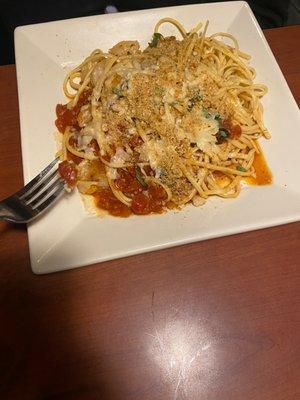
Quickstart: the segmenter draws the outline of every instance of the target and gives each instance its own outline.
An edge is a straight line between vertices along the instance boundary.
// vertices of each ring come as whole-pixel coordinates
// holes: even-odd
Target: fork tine
[[[23,196],[26,193],[31,189],[33,189],[36,184],[49,172],[58,161],[59,159],[59,157],[57,157],[43,170],[36,176],[26,185],[20,190],[15,194],[19,196],[19,197]]]
[[[62,178],[59,177],[53,181],[49,186],[43,186],[43,184],[40,192],[38,192],[38,196],[35,196],[32,200],[32,198],[27,202],[26,200],[25,204],[29,206],[34,207],[44,200],[60,183],[63,183]]]
[[[40,204],[36,207],[34,207],[34,211],[36,211],[39,213],[40,213],[47,208],[50,204],[54,202],[57,197],[61,194],[64,189],[64,184],[62,181],[61,183],[57,188],[52,194],[52,195],[47,198],[44,202]]]
[[[58,170],[56,169],[49,174],[44,177],[39,181],[37,182],[35,186],[24,193],[20,198],[23,201],[25,201],[25,203],[30,202],[34,199],[39,192],[45,188],[48,183],[57,175],[58,175]]]

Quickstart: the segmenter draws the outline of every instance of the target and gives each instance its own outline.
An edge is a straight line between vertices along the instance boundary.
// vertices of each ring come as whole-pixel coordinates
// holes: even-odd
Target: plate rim
[[[34,245],[31,239],[31,231],[32,225],[28,225],[28,231],[31,265],[33,273],[41,274],[85,266],[96,263],[100,263],[118,258],[131,256],[134,255],[182,245],[199,241],[208,240],[225,236],[243,233],[254,230],[267,228],[300,220],[300,211],[294,215],[290,215],[283,218],[273,219],[256,224],[238,228],[229,226],[226,232],[212,234],[190,238],[184,237],[180,240],[155,245],[151,244],[138,249],[130,249],[125,253],[119,254],[105,257],[100,260],[92,260],[89,262],[80,262],[76,265],[62,267],[47,271],[39,269],[35,259],[34,250]],[[184,8],[209,7],[213,4],[230,4],[246,8],[251,18],[253,24],[261,39],[265,49],[272,60],[272,66],[276,65],[277,72],[284,87],[285,93],[289,96],[289,100],[293,102],[296,108],[298,107],[285,78],[269,45],[250,7],[246,1],[232,1],[225,3],[220,2],[205,4],[194,4],[130,11],[108,15],[116,18],[128,15],[141,14],[146,14],[153,11],[158,12],[163,9],[164,10]],[[22,158],[24,182],[28,180],[28,166],[24,156],[25,152],[24,150],[26,137],[21,114],[21,106],[20,97],[22,97],[20,80],[21,72],[21,58],[18,50],[18,42],[21,36],[27,29],[31,29],[39,28],[46,25],[76,21],[83,21],[90,19],[108,17],[102,14],[93,16],[81,17],[35,24],[21,26],[16,28],[14,34],[15,38],[16,60],[16,64],[18,87],[18,95],[20,112],[19,115],[21,136]]]

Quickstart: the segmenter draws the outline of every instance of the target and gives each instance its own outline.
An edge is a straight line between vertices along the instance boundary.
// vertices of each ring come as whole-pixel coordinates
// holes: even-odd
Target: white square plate
[[[94,49],[99,48],[106,50],[119,41],[137,39],[145,46],[151,37],[154,25],[160,18],[169,16],[178,19],[188,30],[195,26],[199,20],[210,20],[208,35],[220,31],[230,32],[238,38],[241,49],[252,55],[252,64],[258,72],[257,81],[268,85],[270,91],[263,100],[265,111],[265,122],[272,135],[271,141],[263,141],[262,146],[274,177],[274,184],[262,187],[245,186],[237,200],[212,198],[201,208],[188,207],[180,212],[170,212],[166,214],[141,217],[135,216],[125,219],[111,217],[99,218],[87,214],[77,193],[65,196],[43,217],[29,225],[28,230],[32,270],[36,273],[47,273],[176,245],[300,220],[300,156],[300,125],[299,110],[259,26],[246,2],[234,2],[184,6],[98,16],[46,23],[16,28],[15,36],[16,58],[20,112],[24,179],[28,181],[53,159],[56,148],[53,136],[56,103],[65,102],[62,92],[62,83],[67,70],[76,65]],[[171,26],[165,26],[164,34],[176,33]]]

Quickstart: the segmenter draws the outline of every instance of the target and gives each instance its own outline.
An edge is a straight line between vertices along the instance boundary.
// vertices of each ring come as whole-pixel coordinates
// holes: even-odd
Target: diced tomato
[[[151,183],[148,189],[148,192],[150,200],[150,208],[151,212],[156,213],[161,213],[163,210],[164,204],[167,198],[167,196],[165,190],[159,185]]]
[[[241,129],[240,125],[236,124],[237,125],[233,125],[230,130],[230,137],[233,138],[238,138],[241,134],[242,133],[242,129]]]
[[[143,167],[143,169],[145,172],[147,176],[153,176],[151,177],[155,176],[155,172],[153,171],[149,165],[147,165]]]
[[[167,197],[165,191],[161,186],[154,184],[150,184],[148,189],[134,195],[132,200],[132,204],[131,208],[134,213],[140,215],[144,215],[152,213],[159,213],[163,212],[163,209],[166,198]]]
[[[121,123],[118,123],[117,126],[118,130],[122,133],[124,133],[126,129],[126,126]]]
[[[72,111],[73,109],[74,114],[78,115],[82,106],[86,104],[88,102],[88,98],[89,98],[92,92],[91,90],[84,90],[80,95],[78,100],[76,104],[73,108]]]
[[[57,118],[55,122],[55,124],[58,129],[63,134],[68,126],[73,127],[78,127],[77,118],[81,108],[87,101],[91,93],[90,89],[83,92],[82,92],[75,107],[74,107],[70,109],[66,106],[68,105],[57,104],[56,108],[56,112]]]
[[[229,133],[230,135],[229,137],[233,139],[235,139],[239,137],[241,135],[242,131],[241,127],[237,124],[233,125],[231,120],[232,119],[228,118],[224,120],[223,120],[221,124],[222,128],[226,129]]]
[[[74,162],[77,166],[83,159],[82,158],[75,155],[68,150],[67,151],[67,159]],[[69,139],[69,144],[70,142],[71,146],[76,148],[78,143],[78,141],[76,137],[75,136],[71,136]]]
[[[77,166],[83,159],[83,158],[77,156],[67,150],[67,159],[74,162]]]
[[[142,140],[140,136],[136,135],[135,135],[130,139],[130,143],[129,141],[131,147],[134,148],[142,144],[143,141]]]
[[[71,109],[68,109],[66,105],[57,104],[56,109],[57,118],[55,122],[55,124],[58,129],[61,133],[64,133],[68,125],[69,126],[73,126],[78,123],[77,122],[77,117]]]
[[[138,193],[133,196],[131,208],[134,213],[140,215],[145,215],[150,213],[149,198],[146,194],[141,192],[142,193]]]
[[[221,124],[222,125],[222,129],[223,128],[230,132],[231,126],[231,121],[228,117],[227,119],[223,120]]]
[[[126,195],[131,197],[133,195],[138,193],[142,191],[142,187],[138,181],[137,180],[135,176],[134,170],[129,169],[127,170],[119,170],[118,172],[119,176],[114,182],[116,188],[123,192]]]
[[[100,189],[94,194],[95,202],[96,206],[102,209],[106,210],[112,215],[122,217],[128,217],[131,213],[131,211],[129,207],[128,207],[117,199],[110,188],[106,188],[108,189]]]
[[[152,213],[159,213],[163,212],[165,203],[167,198],[165,191],[161,186],[154,183],[150,183],[147,188],[142,187],[136,178],[134,168],[128,168],[127,170],[118,170],[119,177],[114,182],[115,187],[127,196],[132,199],[131,209],[117,199],[110,188],[104,189],[99,189],[94,195],[93,193],[97,207],[107,210],[111,215],[126,217],[132,212],[138,215],[144,215]]]
[[[66,106],[67,105],[57,104],[56,109],[56,114],[58,118],[62,116],[65,112]]]
[[[77,108],[77,110],[75,110],[79,112],[82,106],[86,104],[92,92],[91,90],[84,90],[79,97],[78,101],[75,107],[73,108]]]
[[[66,160],[62,162],[61,162],[58,167],[58,170],[62,178],[65,180],[69,187],[72,187],[76,185],[77,179],[77,170],[75,164],[72,162]]]
[[[100,149],[98,143],[96,139],[92,139],[90,143],[89,142],[88,147],[92,148],[93,151],[95,156],[98,156],[99,154]]]
[[[146,188],[142,186],[136,176],[134,168],[129,168],[126,170],[119,170],[118,172],[119,176],[114,182],[115,187],[127,196],[131,198],[132,202],[131,209],[135,214],[144,215],[152,213],[161,213],[163,210],[164,204],[167,196],[164,189],[160,186],[151,182]]]
[[[165,200],[166,198],[166,193],[162,186],[155,184],[151,184],[148,189],[149,195],[153,200]]]
[[[69,139],[69,143],[72,145],[70,146],[77,147],[78,143],[78,141],[76,137],[75,136],[71,136]]]

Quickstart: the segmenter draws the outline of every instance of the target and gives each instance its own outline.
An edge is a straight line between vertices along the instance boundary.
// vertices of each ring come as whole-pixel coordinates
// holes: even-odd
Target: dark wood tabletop
[[[198,400],[294,400],[300,397],[300,223],[293,224],[191,244],[161,251],[126,258],[65,272],[35,277],[31,272],[26,228],[0,222],[0,399],[77,400],[107,399],[120,400],[173,400],[177,399]],[[22,185],[22,170],[15,66],[0,67],[0,197],[4,198]],[[264,31],[298,104],[300,103],[300,26]]]

